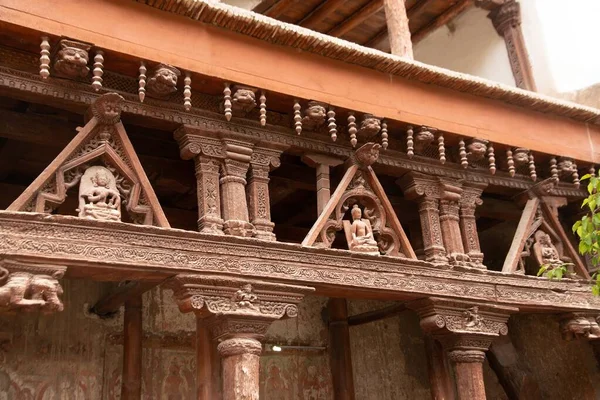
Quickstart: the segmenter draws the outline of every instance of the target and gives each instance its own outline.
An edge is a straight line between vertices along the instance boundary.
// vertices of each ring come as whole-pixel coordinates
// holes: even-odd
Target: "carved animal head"
[[[361,124],[360,133],[367,136],[374,136],[380,131],[381,127],[381,119],[369,114],[366,114]]]
[[[308,102],[308,107],[305,112],[306,117],[307,117],[315,122],[319,123],[323,123],[325,119],[326,113],[326,109],[321,103],[313,101]]]
[[[479,139],[473,139],[467,146],[468,153],[467,154],[469,161],[478,161],[484,158],[487,151],[487,142]]]
[[[516,148],[513,154],[513,159],[516,166],[519,166],[527,164],[529,160],[529,151],[528,149],[520,148]]]
[[[434,135],[429,128],[422,126],[414,136],[414,147],[419,153],[428,146],[434,141]]]
[[[93,103],[92,108],[93,115],[102,123],[108,125],[117,123],[120,119],[121,112],[124,99],[118,93],[109,93],[100,97]]]
[[[560,158],[558,163],[557,166],[561,176],[566,177],[568,177],[572,175],[577,169],[576,165],[572,159],[568,158]]]
[[[359,165],[364,168],[373,164],[378,158],[381,145],[370,142],[364,145],[358,149],[355,153],[355,158]]]
[[[151,77],[148,81],[147,86],[148,91],[157,96],[164,96],[174,92],[177,90],[176,86],[180,72],[177,68],[164,64],[159,64],[155,69]]]
[[[87,65],[89,61],[89,57],[88,52],[90,48],[89,45],[68,40],[64,40],[60,42],[60,49],[57,55],[57,60],[55,64],[55,68],[60,74],[74,78],[87,76],[89,69]]]
[[[242,104],[246,105],[251,104],[254,106],[256,103],[256,98],[255,94],[253,90],[244,88],[239,88],[241,89],[237,89],[233,96],[233,102]]]

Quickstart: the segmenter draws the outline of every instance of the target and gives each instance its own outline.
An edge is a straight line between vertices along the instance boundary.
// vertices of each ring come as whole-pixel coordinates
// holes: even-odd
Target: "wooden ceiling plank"
[[[412,36],[412,40],[413,44],[417,43],[423,39],[432,32],[445,25],[464,12],[473,5],[473,0],[462,0],[453,6],[443,13],[430,24],[416,32]]]
[[[264,12],[264,15],[272,18],[276,18],[276,19],[281,16],[286,9],[291,5],[294,0],[280,0],[274,4],[270,7]]]
[[[383,0],[372,0],[341,23],[336,27],[327,32],[328,35],[336,37],[340,37],[347,33],[364,22],[367,19],[374,14],[380,11],[383,7]]]
[[[347,0],[325,0],[318,6],[312,11],[305,16],[297,24],[308,29],[316,30],[317,25],[330,15]]]

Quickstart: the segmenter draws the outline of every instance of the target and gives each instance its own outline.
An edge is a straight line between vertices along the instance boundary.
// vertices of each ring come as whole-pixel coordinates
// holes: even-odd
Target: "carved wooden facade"
[[[196,342],[196,391],[199,399],[212,399],[210,349],[216,347],[222,362],[222,399],[258,399],[259,358],[263,350],[261,340],[273,321],[298,316],[298,304],[311,293],[332,297],[378,298],[401,301],[419,316],[424,333],[440,345],[454,366],[459,399],[484,399],[482,363],[493,339],[507,334],[509,315],[532,310],[560,314],[560,330],[566,339],[599,338],[600,300],[589,293],[587,266],[575,250],[558,209],[579,201],[586,194],[579,186],[579,170],[592,168],[595,160],[568,157],[481,137],[478,131],[453,132],[449,129],[399,114],[395,118],[330,98],[303,98],[289,89],[277,91],[240,77],[201,73],[190,63],[177,64],[169,57],[138,57],[90,42],[89,37],[62,39],[52,33],[21,27],[25,39],[41,38],[22,49],[0,46],[0,92],[5,97],[76,112],[84,123],[56,156],[0,215],[0,312],[42,311],[46,313],[63,311],[61,279],[65,277],[124,283],[93,308],[104,316],[125,304],[125,324],[130,330],[124,361],[122,398],[140,398],[141,293],[159,285],[170,289],[181,312],[194,312],[198,331]],[[181,159],[193,179],[191,193],[194,231],[180,229],[169,221],[164,203],[168,196],[157,196],[155,174],[149,172],[126,128],[136,125],[167,132]],[[493,268],[483,248],[481,209],[499,198],[519,211],[518,222],[502,268]],[[589,110],[554,108],[577,127],[598,124]],[[557,282],[534,276],[541,265],[559,266],[569,264],[570,276]],[[294,172],[309,170],[315,203],[293,198],[301,180]],[[278,229],[295,219],[304,223],[287,229],[298,233],[295,241],[281,241]],[[274,215],[282,191],[295,207]],[[524,110],[533,118],[552,119],[536,112],[539,103]],[[199,1],[206,10],[220,10],[221,5]],[[150,139],[156,132],[138,134],[138,144]],[[27,51],[33,45],[41,47],[39,56]],[[333,323],[348,321],[334,314]],[[432,378],[434,389],[442,382]]]

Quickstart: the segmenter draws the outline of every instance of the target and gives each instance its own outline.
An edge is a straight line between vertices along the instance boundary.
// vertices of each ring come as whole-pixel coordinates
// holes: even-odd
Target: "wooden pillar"
[[[495,8],[490,12],[488,16],[491,20],[498,34],[504,38],[513,75],[515,79],[516,86],[520,88],[532,91],[537,91],[529,56],[525,43],[521,27],[521,13],[520,4],[514,0],[507,0],[502,5]]]
[[[425,336],[425,347],[427,359],[429,377],[431,388],[432,400],[454,400],[454,390],[449,372],[449,367],[445,351],[440,343],[434,339],[428,336]]]
[[[224,223],[223,227],[225,234],[245,237],[252,236],[254,228],[249,221],[249,217],[248,206],[246,196],[246,177],[251,159],[252,149],[250,144],[244,143],[231,139],[223,139],[225,149],[226,157],[223,162],[222,175],[220,179],[221,189],[221,194],[222,212]]]
[[[453,186],[442,184],[443,187],[440,202],[440,223],[443,241],[447,254],[451,261],[459,261],[460,256],[465,254],[459,222],[459,204],[463,190],[457,186]]]
[[[306,154],[302,157],[302,161],[308,165],[316,169],[317,208],[317,216],[319,216],[325,207],[331,196],[330,190],[330,167],[341,165],[344,161],[332,157],[320,154]]]
[[[250,220],[255,228],[255,237],[264,240],[275,241],[276,238],[273,232],[274,224],[271,220],[269,186],[269,174],[272,168],[276,168],[280,166],[280,158],[281,150],[277,150],[261,147],[255,147],[252,154],[248,184],[247,189],[248,205]]]
[[[331,368],[335,400],[355,400],[351,355],[350,346],[350,339],[348,321],[347,303],[346,299],[336,298],[330,298],[328,304],[328,308],[330,320],[329,325],[329,342],[330,368]]]
[[[384,0],[384,6],[389,40],[390,44],[391,54],[406,58],[413,59],[413,53],[410,29],[405,4],[405,0]]]
[[[453,363],[455,376],[458,400],[486,400],[486,395],[483,374],[483,363],[485,359],[485,354],[484,350],[478,349],[451,349],[448,353],[450,361]]]
[[[121,399],[126,400],[137,400],[141,399],[142,380],[142,341],[143,337],[142,318],[142,297],[139,295],[130,299],[125,303],[124,324],[124,342],[123,365],[121,395]]]
[[[415,310],[420,318],[420,325],[424,333],[441,343],[454,367],[454,373],[458,398],[460,400],[486,400],[483,378],[483,362],[485,358],[485,354],[494,339],[501,335],[505,335],[509,332],[506,323],[511,313],[518,312],[517,308],[501,306],[490,304],[480,304],[476,305],[463,301],[431,297],[408,303],[407,307]]]
[[[259,400],[260,355],[262,350],[262,345],[257,339],[245,337],[235,337],[221,342],[218,346],[219,353],[222,358],[223,400]]]
[[[209,329],[204,319],[197,316],[196,319],[197,323],[196,328],[196,391],[198,400],[211,400],[213,392],[212,377],[212,368],[213,364],[212,355],[212,346],[213,346]]]
[[[475,213],[476,207],[482,204],[481,195],[486,185],[470,184],[463,185],[463,192],[460,204],[460,227],[464,248],[471,261],[471,266],[475,267],[484,268],[483,261],[484,256],[481,250],[478,236]]]

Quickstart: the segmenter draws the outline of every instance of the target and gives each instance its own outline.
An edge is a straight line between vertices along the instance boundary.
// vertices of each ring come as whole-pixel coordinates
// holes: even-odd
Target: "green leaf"
[[[541,266],[537,274],[537,276],[541,276],[548,268],[548,266],[546,265],[541,265]]]
[[[580,179],[580,181],[581,181],[592,178],[592,175],[588,173],[588,174],[583,175]]]
[[[592,285],[592,294],[595,296],[600,296],[600,287],[598,285],[594,285],[593,287]]]

